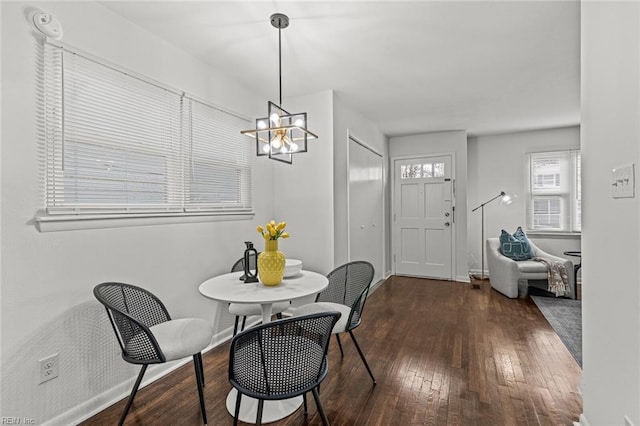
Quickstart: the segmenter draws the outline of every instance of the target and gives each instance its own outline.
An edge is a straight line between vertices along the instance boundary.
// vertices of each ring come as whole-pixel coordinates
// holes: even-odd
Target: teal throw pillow
[[[533,256],[533,251],[529,243],[529,241],[521,227],[518,227],[515,233],[512,235],[504,230],[501,231],[500,240],[500,247],[502,254],[511,259],[518,261],[531,259]]]

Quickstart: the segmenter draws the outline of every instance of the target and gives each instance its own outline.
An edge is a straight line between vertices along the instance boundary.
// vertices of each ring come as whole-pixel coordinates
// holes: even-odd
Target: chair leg
[[[277,313],[276,316],[277,319],[281,320],[283,318],[282,313]]]
[[[244,331],[245,327],[246,320],[246,316],[243,316],[242,324],[241,329],[241,331]]]
[[[318,392],[316,388],[315,387],[312,391],[316,404],[324,426],[329,426],[329,422],[327,418],[322,405],[320,399]]]
[[[350,329],[349,333],[352,339],[361,358],[372,380],[375,386],[377,384],[375,379],[363,353],[361,350],[353,333]]]
[[[205,387],[205,378],[203,364],[202,355],[203,354],[200,353],[196,354],[198,358],[199,369],[200,369],[201,380],[203,388]]]
[[[234,328],[233,332],[233,336],[235,336],[236,335],[238,331],[239,317],[237,316],[235,316]]]
[[[196,379],[199,397],[202,416],[204,424],[207,425],[207,417],[206,413],[204,397],[203,388],[203,377],[204,375],[201,369],[201,359],[199,359],[200,353],[193,355],[194,367],[196,375]]]
[[[236,396],[236,400],[234,416],[234,426],[237,426],[239,414],[241,403],[242,394],[238,391],[237,390]]]
[[[258,400],[258,405],[256,417],[256,425],[261,426],[262,416],[263,410],[264,400]]]
[[[336,339],[338,343],[342,358],[343,357],[344,357],[343,349],[341,343],[341,341],[339,337],[339,334],[335,334]]]
[[[136,381],[132,390],[128,401],[119,421],[118,426],[122,426],[132,404],[134,398],[137,392],[140,385],[141,381],[148,366],[147,364],[143,364],[141,369],[139,373]]]
[[[307,394],[306,392],[302,394],[303,398],[304,414],[306,416],[308,413],[307,398]]]

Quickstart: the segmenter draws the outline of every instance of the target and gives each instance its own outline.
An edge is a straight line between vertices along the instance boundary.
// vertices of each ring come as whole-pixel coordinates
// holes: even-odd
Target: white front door
[[[435,156],[428,157],[394,160],[394,265],[396,274],[452,280],[452,246],[454,222],[454,208],[452,173],[452,156]]]

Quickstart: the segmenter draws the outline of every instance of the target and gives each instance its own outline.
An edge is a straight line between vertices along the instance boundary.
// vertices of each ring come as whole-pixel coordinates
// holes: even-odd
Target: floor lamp
[[[501,191],[498,195],[488,200],[472,210],[473,213],[479,209],[481,210],[481,274],[481,280],[484,280],[484,259],[485,249],[484,226],[484,206],[499,198],[502,198],[502,203],[509,204],[512,200],[510,196],[503,191]],[[475,288],[480,288],[480,285],[474,283],[473,286]]]

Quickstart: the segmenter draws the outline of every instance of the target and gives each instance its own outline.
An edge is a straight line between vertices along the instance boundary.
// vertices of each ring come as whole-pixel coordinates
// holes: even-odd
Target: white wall
[[[624,415],[635,425],[640,425],[640,222],[638,182],[640,141],[640,4],[636,2],[581,2],[582,67],[582,103],[583,225],[582,247],[585,283],[583,291],[583,425],[624,425]],[[611,199],[611,169],[630,163],[636,164],[636,198]]]
[[[306,269],[325,274],[333,269],[333,193],[332,179],[333,169],[332,91],[326,91],[314,94],[284,99],[283,108],[290,112],[308,112],[308,129],[318,135],[318,139],[308,140],[308,153],[300,153],[293,156],[293,163],[290,165],[262,157],[258,160],[273,163],[273,186],[274,220],[288,222],[287,229],[292,237],[279,243],[280,249],[286,256],[301,259]],[[262,218],[265,223],[271,218]]]
[[[389,138],[389,155],[391,160],[397,157],[428,155],[446,153],[455,153],[455,159],[456,215],[455,240],[456,245],[455,262],[455,281],[469,282],[467,263],[467,188],[468,184],[467,169],[467,135],[465,131],[450,131]],[[391,163],[390,170],[390,176],[393,172]]]
[[[481,210],[471,213],[471,210],[503,191],[517,196],[511,204],[502,207],[497,200],[485,206],[485,238],[498,237],[502,229],[513,233],[519,225],[526,229],[526,199],[527,171],[526,154],[532,152],[551,151],[569,149],[578,149],[580,145],[580,130],[578,126],[571,127],[474,137],[468,137],[468,201],[469,205],[468,228],[468,268],[474,274],[480,274],[481,252]],[[579,259],[564,256],[562,252],[570,250],[580,250],[580,237],[537,235],[531,234],[531,238],[542,250],[578,262]],[[485,258],[485,276],[487,271]]]
[[[271,195],[271,162],[254,161],[254,200],[256,215],[254,220],[147,226],[40,233],[34,227],[34,215],[42,206],[36,128],[36,62],[37,40],[26,19],[29,7],[36,6],[54,14],[64,26],[64,42],[171,86],[184,90],[251,117],[264,102],[264,95],[248,93],[232,80],[93,2],[46,2],[41,3],[1,2],[2,72],[2,163],[1,258],[2,416],[32,417],[39,424],[87,400],[113,388],[138,372],[123,362],[103,309],[94,300],[91,289],[102,281],[117,280],[139,284],[158,294],[175,316],[198,316],[210,320],[218,333],[230,326],[232,320],[224,308],[199,296],[198,285],[206,278],[227,271],[244,250],[243,241],[256,238],[255,226],[274,213]],[[60,355],[60,377],[38,386],[37,360],[53,353]]]
[[[368,145],[383,155],[384,172],[385,212],[384,218],[385,224],[384,271],[376,271],[376,277],[386,277],[390,272],[390,235],[388,219],[389,215],[389,205],[388,198],[389,190],[388,167],[388,141],[385,135],[381,133],[376,124],[366,118],[342,101],[338,95],[334,95],[333,102],[334,137],[334,213],[335,226],[334,230],[335,248],[335,257],[334,262],[336,266],[347,262],[349,257],[348,248],[348,187],[349,183],[348,172],[348,163],[349,135]]]

